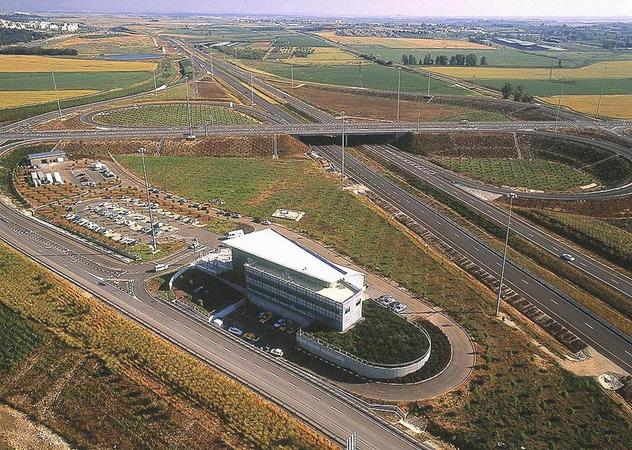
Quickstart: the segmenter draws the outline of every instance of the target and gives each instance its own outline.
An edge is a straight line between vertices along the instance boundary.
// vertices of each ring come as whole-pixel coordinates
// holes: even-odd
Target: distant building
[[[61,151],[48,151],[50,152],[34,153],[28,155],[29,165],[32,167],[39,167],[50,164],[63,162],[65,159],[65,152]]]
[[[364,274],[331,262],[271,229],[267,229],[224,241],[225,245],[232,249],[232,263],[234,274],[245,282],[249,298],[252,302],[260,307],[302,324],[319,321],[338,331],[345,331],[362,318],[362,302],[365,289]]]

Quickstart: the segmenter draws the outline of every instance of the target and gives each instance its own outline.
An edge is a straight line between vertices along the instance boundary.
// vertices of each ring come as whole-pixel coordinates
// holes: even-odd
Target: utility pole
[[[215,81],[214,76],[214,64],[213,55],[211,52],[210,56],[211,72],[211,77],[213,82]]]
[[[190,105],[189,90],[188,81],[188,77],[185,77],[186,94],[187,104],[188,121],[189,125],[189,133],[190,137],[193,133],[192,132],[192,118]]]
[[[507,254],[508,241],[510,232],[511,219],[513,200],[517,198],[517,195],[514,193],[507,194],[508,199],[509,197],[510,205],[508,219],[504,249],[502,264],[500,282],[498,289],[496,303],[496,316],[498,316],[500,312],[501,298],[504,279],[505,268],[506,264]]]
[[[156,75],[154,70],[153,74],[154,86],[155,88],[154,91],[156,97],[158,95],[157,91],[157,88]]]
[[[290,64],[291,70],[291,86],[293,90],[294,88],[294,75],[293,64]]]
[[[251,97],[251,106],[254,106],[254,90],[253,79],[253,75],[254,74],[250,73],[250,79]]]
[[[417,133],[420,133],[420,111],[418,111],[417,124]]]
[[[396,121],[399,122],[400,118],[400,101],[401,81],[401,67],[398,67],[398,82],[397,101],[397,116]]]
[[[153,253],[157,253],[157,247],[153,217],[150,195],[149,190],[149,186],[146,167],[145,162],[145,147],[140,147],[139,151],[141,155],[143,170],[146,193],[147,202],[150,221],[150,226],[152,234],[152,249]]]
[[[596,114],[597,118],[599,118],[600,111],[600,107],[602,99],[603,92],[606,75],[609,66],[605,66],[603,75],[602,80],[598,102]]]
[[[342,110],[341,114],[342,118],[342,128],[341,139],[342,143],[341,164],[341,186],[344,187],[345,165],[345,144],[346,146],[345,126],[346,112]]]
[[[557,133],[558,127],[559,116],[560,114],[561,103],[563,92],[563,86],[565,81],[566,75],[563,75],[560,86],[560,92],[558,102],[557,112],[556,116],[555,125],[555,130]]]
[[[53,68],[51,68],[51,72],[52,78],[53,83],[57,101],[59,117],[60,119],[62,116],[60,101],[55,78],[54,72],[55,74],[55,69]]]

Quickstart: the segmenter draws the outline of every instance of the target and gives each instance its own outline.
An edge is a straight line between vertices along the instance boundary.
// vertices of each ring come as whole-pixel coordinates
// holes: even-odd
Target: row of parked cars
[[[389,309],[395,313],[400,314],[404,312],[408,308],[405,304],[398,302],[392,296],[388,294],[384,294],[377,298],[376,301],[380,305]]]
[[[277,347],[273,348],[268,345],[260,345],[261,337],[252,332],[245,332],[240,328],[235,326],[231,326],[228,328],[228,332],[238,337],[240,337],[251,344],[256,345],[264,351],[268,352],[274,356],[282,357],[284,354],[283,350]],[[220,328],[223,327],[224,323],[223,319],[216,318],[212,320],[212,323]],[[268,317],[272,317],[271,313],[265,313],[271,315]]]
[[[123,236],[119,233],[117,233],[111,229],[109,229],[73,213],[69,212],[64,217],[71,222],[90,230],[98,233],[116,242],[128,245],[134,245],[139,242],[138,239],[130,238],[132,237]]]

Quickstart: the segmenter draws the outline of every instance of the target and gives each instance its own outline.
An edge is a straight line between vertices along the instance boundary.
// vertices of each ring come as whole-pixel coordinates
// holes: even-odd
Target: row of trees
[[[466,55],[464,54],[457,54],[449,56],[441,54],[434,57],[429,53],[422,58],[418,58],[411,54],[402,56],[402,63],[405,65],[427,65],[448,66],[446,65],[455,66],[475,66],[479,63],[482,67],[488,65],[488,61],[486,56],[483,56],[479,59],[477,55],[472,53]]]
[[[32,55],[55,56],[74,56],[78,55],[78,51],[76,49],[68,48],[49,48],[35,47],[13,46],[2,48],[0,50],[0,54],[9,55]]]
[[[533,102],[534,96],[526,94],[526,89],[524,85],[519,85],[514,87],[513,84],[506,82],[501,89],[502,98],[506,99],[513,98],[514,101],[529,103]]]
[[[23,42],[28,42],[33,40],[42,39],[46,37],[47,35],[41,32],[26,30],[16,29],[0,28],[0,45],[9,45],[18,43]]]

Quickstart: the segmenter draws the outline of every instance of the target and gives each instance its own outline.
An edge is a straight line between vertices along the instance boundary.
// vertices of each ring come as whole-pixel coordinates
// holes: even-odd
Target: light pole
[[[155,70],[153,73],[154,89],[155,87],[154,91],[156,97],[158,95],[157,90],[157,84]]]
[[[290,64],[291,70],[291,88],[294,89],[294,75],[293,64]]]
[[[189,92],[189,88],[188,81],[189,81],[188,77],[185,77],[186,94],[187,104],[187,109],[189,128],[189,134],[191,137],[192,133],[192,118],[190,104]]]
[[[563,92],[563,86],[567,75],[563,75],[562,78],[560,86],[560,92],[558,102],[557,112],[556,116],[555,125],[555,130],[557,133],[558,127],[559,116],[560,114],[561,103]]]
[[[398,67],[398,83],[397,102],[397,117],[396,119],[398,123],[400,119],[400,101],[401,81],[401,67]]]
[[[211,52],[210,56],[211,72],[211,76],[213,83],[214,81],[214,64],[213,55]]]
[[[250,79],[251,97],[251,106],[254,106],[254,90],[253,79],[253,75],[254,74],[250,73]]]
[[[341,164],[341,186],[344,186],[344,182],[345,154],[345,144],[346,146],[345,126],[346,112],[342,110],[341,114],[342,120],[342,126],[341,139],[342,143]]]
[[[501,272],[500,283],[498,289],[496,303],[496,316],[498,316],[500,312],[501,298],[504,279],[505,268],[507,256],[507,252],[508,242],[510,231],[512,208],[513,204],[513,200],[517,198],[517,195],[514,193],[507,194],[508,199],[509,197],[510,205],[508,219],[504,249],[502,265]]]
[[[60,100],[57,88],[55,77],[54,72],[55,74],[55,69],[53,68],[51,68],[51,72],[52,78],[53,83],[57,101],[59,117],[60,119],[62,116],[61,108],[60,104]]]
[[[603,92],[606,75],[609,66],[605,66],[603,75],[602,80],[598,102],[596,114],[597,117],[599,117],[600,111],[600,107],[602,99]]]
[[[149,186],[146,167],[145,162],[145,147],[140,147],[139,151],[141,155],[144,177],[146,191],[146,195],[149,215],[150,221],[150,226],[152,234],[152,249],[153,253],[157,253],[157,246],[156,241],[155,232],[151,202],[149,190]]]

